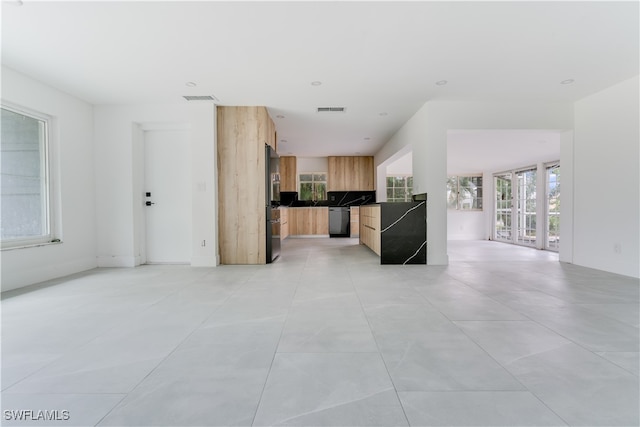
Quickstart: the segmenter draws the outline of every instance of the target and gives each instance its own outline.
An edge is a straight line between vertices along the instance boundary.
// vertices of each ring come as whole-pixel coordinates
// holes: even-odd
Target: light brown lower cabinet
[[[288,208],[288,217],[289,235],[329,235],[328,218],[328,207],[297,207],[295,208]]]
[[[380,217],[380,205],[367,205],[363,206],[360,206],[360,243],[367,246],[371,249],[380,257],[381,251],[381,240]]]
[[[288,213],[288,208],[285,208],[281,207],[280,210],[280,231],[281,241],[285,239],[289,236],[289,230],[288,217],[289,217]]]
[[[360,213],[359,212],[359,207],[355,206],[350,208],[350,235],[352,238],[359,237],[360,233],[359,220]]]

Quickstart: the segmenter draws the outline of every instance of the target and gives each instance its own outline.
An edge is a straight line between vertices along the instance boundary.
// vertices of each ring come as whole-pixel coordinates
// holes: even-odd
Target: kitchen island
[[[381,264],[426,264],[426,246],[427,242],[426,229],[426,201],[418,201],[414,202],[378,203],[360,207],[360,243],[367,246],[380,256]]]

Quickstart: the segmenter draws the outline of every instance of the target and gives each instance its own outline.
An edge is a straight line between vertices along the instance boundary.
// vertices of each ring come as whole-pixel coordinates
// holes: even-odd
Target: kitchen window
[[[327,176],[326,172],[315,172],[311,173],[303,173],[299,175],[299,200],[319,201],[327,199]]]
[[[0,146],[1,158],[1,240],[3,249],[21,247],[46,243],[54,241],[52,229],[51,206],[50,200],[51,188],[49,161],[49,119],[38,114],[25,112],[20,109],[9,107],[3,105],[1,109],[1,142]]]
[[[406,202],[412,200],[413,180],[412,176],[387,176],[386,180],[387,194],[387,202]]]
[[[447,205],[448,209],[465,210],[482,210],[482,175],[473,175],[471,176],[449,176],[447,179]]]

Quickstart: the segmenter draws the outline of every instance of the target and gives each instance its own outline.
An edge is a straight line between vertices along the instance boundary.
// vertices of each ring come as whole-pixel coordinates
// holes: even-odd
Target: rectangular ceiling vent
[[[219,101],[217,98],[211,95],[195,96],[187,95],[189,96],[182,96],[188,101]]]
[[[318,107],[317,110],[318,113],[344,113],[345,111],[345,107]]]

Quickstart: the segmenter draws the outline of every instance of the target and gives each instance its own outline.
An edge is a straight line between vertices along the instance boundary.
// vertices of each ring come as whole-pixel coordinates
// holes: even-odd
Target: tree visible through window
[[[45,120],[3,107],[1,111],[1,235],[3,246],[17,246],[22,243],[50,240],[49,193],[49,186],[47,156],[47,124]]]
[[[310,200],[312,201],[327,200],[327,193],[326,189],[327,185],[326,180],[326,173],[322,172],[323,173],[304,173],[299,175],[300,186],[299,187],[299,200]]]
[[[400,202],[411,201],[413,182],[413,176],[387,176],[386,180],[387,194],[387,202]]]
[[[447,179],[447,206],[449,209],[468,210],[482,210],[482,176],[449,176]]]

